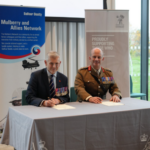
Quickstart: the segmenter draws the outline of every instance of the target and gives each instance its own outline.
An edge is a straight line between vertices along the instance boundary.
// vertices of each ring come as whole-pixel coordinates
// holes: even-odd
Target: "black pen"
[[[52,101],[50,97],[48,97],[48,100]],[[56,106],[58,105],[56,104],[55,104]]]

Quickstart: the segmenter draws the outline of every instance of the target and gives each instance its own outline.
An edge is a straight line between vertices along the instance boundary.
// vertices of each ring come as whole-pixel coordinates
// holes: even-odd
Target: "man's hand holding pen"
[[[59,104],[61,101],[60,100],[55,98],[51,98],[51,99],[46,100],[43,102],[43,106],[48,107],[53,107],[55,105]]]

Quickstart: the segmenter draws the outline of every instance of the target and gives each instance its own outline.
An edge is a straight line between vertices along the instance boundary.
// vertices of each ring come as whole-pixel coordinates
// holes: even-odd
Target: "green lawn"
[[[132,65],[130,60],[130,75],[132,75],[133,89],[133,93],[140,93],[140,71],[141,63],[140,56],[131,56],[132,63]],[[149,92],[148,97],[149,102],[150,100],[150,87],[148,87],[148,94]],[[149,61],[149,73],[150,71],[150,59]],[[149,75],[149,79],[150,81],[150,77]]]

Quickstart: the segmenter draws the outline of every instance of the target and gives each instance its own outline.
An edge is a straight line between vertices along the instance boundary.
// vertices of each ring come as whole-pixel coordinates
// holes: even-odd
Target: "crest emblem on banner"
[[[125,15],[117,15],[116,18],[117,18],[117,22],[116,27],[119,28],[123,28],[124,26],[123,22],[124,16]]]

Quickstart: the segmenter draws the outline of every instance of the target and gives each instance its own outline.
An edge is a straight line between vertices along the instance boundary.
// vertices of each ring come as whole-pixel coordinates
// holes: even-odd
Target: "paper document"
[[[116,106],[125,105],[122,103],[118,102],[106,101],[102,101],[102,105],[111,106]]]
[[[59,110],[71,109],[75,109],[75,107],[64,104],[59,104],[61,105],[56,105],[52,108]]]

